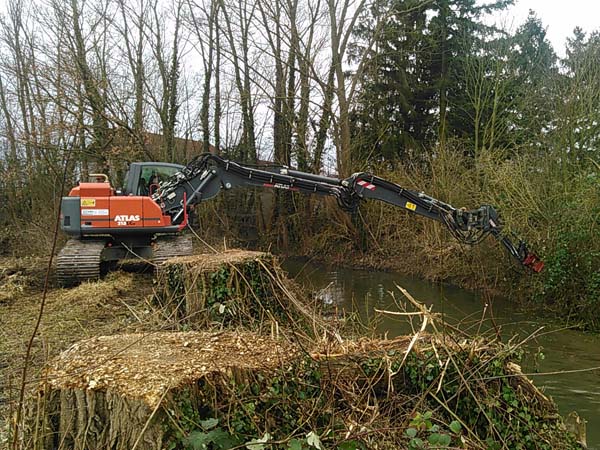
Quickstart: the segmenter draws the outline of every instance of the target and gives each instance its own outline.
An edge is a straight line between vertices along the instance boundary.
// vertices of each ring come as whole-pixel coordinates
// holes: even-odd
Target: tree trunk
[[[347,21],[347,15],[351,5],[349,0],[344,0],[341,6],[340,18],[337,17],[338,1],[328,0],[328,4],[330,23],[330,30],[332,54],[332,64],[336,80],[336,94],[338,102],[339,113],[336,126],[337,136],[336,135],[338,173],[342,176],[350,172],[352,164],[350,121],[350,102],[352,94],[352,89],[349,97],[346,91],[346,77],[343,68],[343,60],[352,31],[364,6],[366,0],[361,0],[355,8],[351,19]]]
[[[312,170],[316,172],[320,171],[323,163],[322,159],[328,131],[331,123],[333,100],[335,91],[334,84],[334,66],[332,62],[329,72],[327,82],[325,86],[323,107],[316,135],[316,143],[312,166]]]
[[[215,89],[214,112],[214,133],[215,137],[214,141],[215,153],[220,156],[221,150],[220,124],[221,118],[221,87],[220,82],[221,60],[220,32],[219,21],[219,6],[217,3],[214,19],[215,41],[216,50],[215,73]]]
[[[100,161],[103,167],[107,164],[107,160],[105,152],[108,145],[108,122],[106,119],[106,112],[104,99],[100,92],[99,88],[87,61],[87,55],[85,43],[81,28],[80,6],[77,0],[71,0],[71,6],[74,46],[74,51],[75,61],[84,90],[85,97],[90,106],[92,118],[92,127],[94,139],[93,144],[93,149]]]
[[[210,93],[213,68],[213,58],[215,43],[214,44],[215,21],[215,17],[218,12],[218,2],[215,0],[211,0],[210,12],[206,15],[208,31],[208,52],[205,53],[202,37],[199,25],[195,17],[192,12],[192,20],[197,36],[202,48],[204,71],[204,82],[202,100],[202,106],[200,114],[201,126],[203,138],[202,145],[204,154],[210,151],[210,128],[209,123],[210,101]]]
[[[446,143],[447,129],[447,105],[448,101],[447,97],[448,79],[449,74],[447,57],[448,47],[448,26],[449,6],[447,0],[441,0],[440,16],[442,29],[441,28],[440,44],[440,54],[441,70],[439,86],[439,108],[440,112],[439,135],[439,141],[441,146],[444,147]]]

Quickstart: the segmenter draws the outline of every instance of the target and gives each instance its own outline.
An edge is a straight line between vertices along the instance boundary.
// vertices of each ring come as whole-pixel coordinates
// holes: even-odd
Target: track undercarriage
[[[157,236],[153,241],[127,240],[129,241],[117,240],[109,236],[105,238],[97,237],[93,239],[70,239],[63,248],[57,258],[57,281],[62,286],[72,286],[85,281],[93,281],[99,279],[105,265],[110,265],[126,259],[140,259],[152,264],[156,268],[167,259],[178,256],[187,256],[193,253],[191,236],[184,234],[179,235],[169,235]]]

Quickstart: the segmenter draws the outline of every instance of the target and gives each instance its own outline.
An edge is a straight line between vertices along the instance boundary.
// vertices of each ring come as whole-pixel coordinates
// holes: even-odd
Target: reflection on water
[[[417,300],[429,306],[433,305],[433,311],[442,314],[447,322],[460,325],[463,331],[493,333],[498,330],[505,340],[517,334],[519,341],[535,333],[537,337],[528,344],[535,354],[539,348],[544,355],[543,359],[530,358],[524,362],[523,371],[527,373],[572,372],[548,375],[530,375],[534,382],[556,401],[563,416],[576,410],[580,416],[588,421],[587,430],[588,449],[600,450],[600,370],[573,372],[600,366],[600,337],[572,330],[547,325],[539,318],[518,310],[507,301],[497,299],[488,303],[476,294],[455,287],[438,285],[414,278],[387,272],[332,268],[297,260],[286,260],[283,266],[300,283],[315,291],[324,303],[358,312],[364,320],[374,317],[374,309],[398,310],[395,301],[404,301],[396,285],[403,287]],[[380,332],[387,332],[390,337],[411,332],[406,319],[397,320],[385,315],[377,325]]]

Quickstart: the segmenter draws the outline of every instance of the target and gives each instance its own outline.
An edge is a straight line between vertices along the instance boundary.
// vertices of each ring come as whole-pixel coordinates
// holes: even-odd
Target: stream
[[[282,267],[304,287],[317,292],[320,299],[344,309],[357,311],[363,320],[373,318],[375,309],[398,311],[391,293],[399,300],[404,300],[396,285],[403,287],[417,300],[429,306],[433,305],[433,311],[442,314],[447,322],[454,324],[460,323],[461,329],[474,334],[478,331],[488,333],[498,328],[504,341],[516,335],[521,340],[535,333],[538,337],[528,342],[527,347],[534,354],[541,350],[545,358],[526,358],[522,365],[523,373],[540,373],[531,377],[536,385],[555,400],[563,417],[575,410],[587,423],[587,441],[589,450],[600,450],[600,371],[574,371],[600,366],[600,336],[584,333],[576,330],[560,328],[560,324],[549,325],[536,315],[519,309],[508,300],[498,299],[493,300],[493,324],[491,319],[489,305],[486,311],[486,320],[481,321],[486,303],[479,295],[456,287],[445,286],[390,272],[336,268],[295,259],[287,259]],[[411,329],[405,319],[398,320],[384,315],[378,325],[378,332],[387,332],[389,337],[410,333]],[[572,371],[567,373],[547,375],[541,373]]]

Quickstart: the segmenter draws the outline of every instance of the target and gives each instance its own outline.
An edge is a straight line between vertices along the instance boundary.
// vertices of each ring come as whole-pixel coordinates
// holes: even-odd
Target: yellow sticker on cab
[[[415,211],[417,207],[415,204],[407,201],[405,205],[406,208],[412,211]]]
[[[84,198],[82,198],[80,202],[82,207],[95,207],[96,205],[96,199]]]

